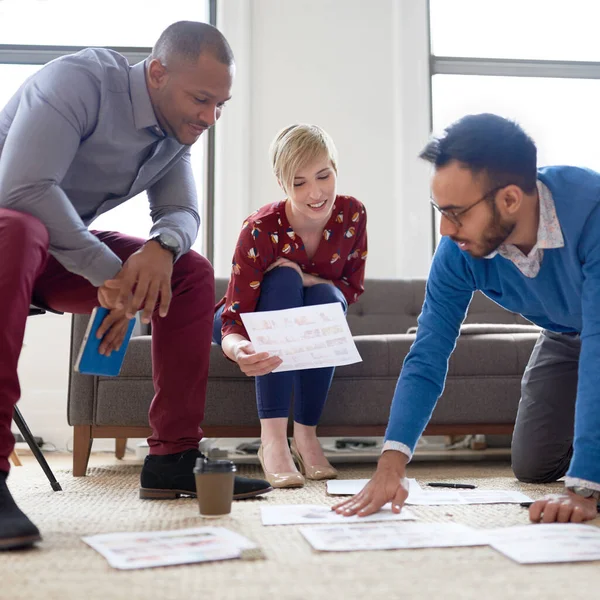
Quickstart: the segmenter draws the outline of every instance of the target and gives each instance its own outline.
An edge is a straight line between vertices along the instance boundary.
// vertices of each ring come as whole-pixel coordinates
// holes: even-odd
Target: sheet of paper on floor
[[[363,361],[355,344],[340,302],[287,309],[239,314],[256,352],[268,352],[281,358],[283,362],[274,372],[345,365]]]
[[[492,547],[514,561],[524,564],[575,562],[600,560],[600,528],[593,525],[552,523],[553,524],[536,524],[487,530],[485,533],[489,538]]]
[[[480,489],[448,490],[432,490],[424,489],[413,479],[409,479],[409,495],[405,504],[414,505],[455,505],[478,504],[511,503],[518,503],[531,501],[530,497],[518,491],[508,490],[484,490]],[[353,495],[359,492],[370,480],[364,479],[355,480],[331,480],[327,482],[327,492],[331,495]]]
[[[370,480],[368,479],[357,479],[353,480],[327,480],[327,493],[330,495],[354,495],[360,492]],[[409,491],[412,490],[416,491],[421,490],[421,487],[415,478],[406,478],[409,486]]]
[[[111,566],[118,569],[133,569],[222,560],[239,558],[243,550],[256,548],[255,544],[241,535],[222,527],[198,527],[178,530],[110,533],[83,537],[82,540],[106,558]]]
[[[376,513],[365,517],[360,517],[356,515],[346,517],[335,512],[329,506],[319,505],[271,505],[261,507],[262,525],[325,524],[331,524],[338,523],[342,524],[359,522],[400,521],[415,520],[415,516],[407,508],[398,514],[392,512],[390,502]]]
[[[445,547],[476,546],[488,544],[487,537],[479,531],[464,525],[453,523],[420,523],[402,522],[398,523],[383,523],[304,527],[299,530],[316,551],[350,551]]]
[[[459,505],[482,504],[497,504],[502,503],[506,504],[528,502],[532,500],[530,497],[518,491],[508,490],[493,490],[468,489],[464,490],[438,491],[424,491],[417,493],[410,493],[406,503],[410,505]]]

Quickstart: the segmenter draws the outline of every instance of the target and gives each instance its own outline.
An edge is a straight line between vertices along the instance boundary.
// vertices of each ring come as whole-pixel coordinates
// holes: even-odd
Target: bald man
[[[207,24],[187,21],[173,24],[162,33],[149,58],[131,67],[123,56],[111,50],[92,48],[52,61],[24,83],[0,114],[0,357],[0,550],[28,546],[41,539],[38,529],[16,505],[6,485],[14,439],[11,433],[12,412],[20,393],[17,369],[31,299],[58,311],[88,314],[97,304],[111,310],[101,327],[101,353],[108,354],[121,346],[130,319],[140,310],[142,322],[152,323],[152,355],[155,393],[148,416],[153,432],[149,440],[150,452],[141,471],[141,498],[168,499],[196,493],[192,469],[197,459],[205,401],[214,306],[214,276],[210,262],[190,249],[197,235],[200,222],[194,178],[190,164],[190,146],[218,120],[230,95],[235,69],[233,54],[221,32]],[[134,238],[120,233],[88,230],[95,217],[146,191],[153,223],[148,240]],[[250,497],[271,490],[266,481],[236,478],[234,498]]]

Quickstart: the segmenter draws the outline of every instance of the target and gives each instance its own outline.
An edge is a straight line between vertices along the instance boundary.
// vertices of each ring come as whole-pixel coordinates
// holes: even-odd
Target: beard
[[[493,203],[492,208],[493,212],[492,221],[488,227],[483,233],[481,241],[477,244],[477,248],[473,250],[468,250],[469,254],[475,258],[482,258],[496,251],[506,240],[513,231],[517,223],[503,221],[497,210]]]

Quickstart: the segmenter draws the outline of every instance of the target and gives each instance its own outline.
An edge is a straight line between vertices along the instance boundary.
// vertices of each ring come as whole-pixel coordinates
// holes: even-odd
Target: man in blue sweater
[[[406,466],[443,390],[448,363],[474,291],[479,290],[500,305],[523,316],[543,328],[526,368],[512,446],[513,471],[521,482],[553,482],[566,475],[564,494],[547,496],[531,505],[529,517],[534,522],[581,522],[595,518],[600,497],[600,275],[600,174],[586,169],[564,166],[536,169],[536,145],[518,125],[494,114],[467,115],[449,127],[442,137],[431,141],[420,156],[436,166],[432,182],[432,205],[441,213],[441,241],[433,259],[415,342],[406,358],[394,395],[383,453],[374,476],[360,494],[336,506],[337,513],[369,515],[391,500],[393,511],[399,512],[408,494],[403,482]]]

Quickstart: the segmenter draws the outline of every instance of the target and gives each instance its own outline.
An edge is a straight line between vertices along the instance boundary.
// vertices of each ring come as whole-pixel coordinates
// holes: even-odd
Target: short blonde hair
[[[337,150],[331,138],[324,130],[317,126],[308,124],[294,124],[281,130],[273,141],[270,148],[270,156],[274,173],[287,195],[293,187],[293,181],[296,174],[299,170],[324,154],[328,156],[334,170],[337,175]]]

